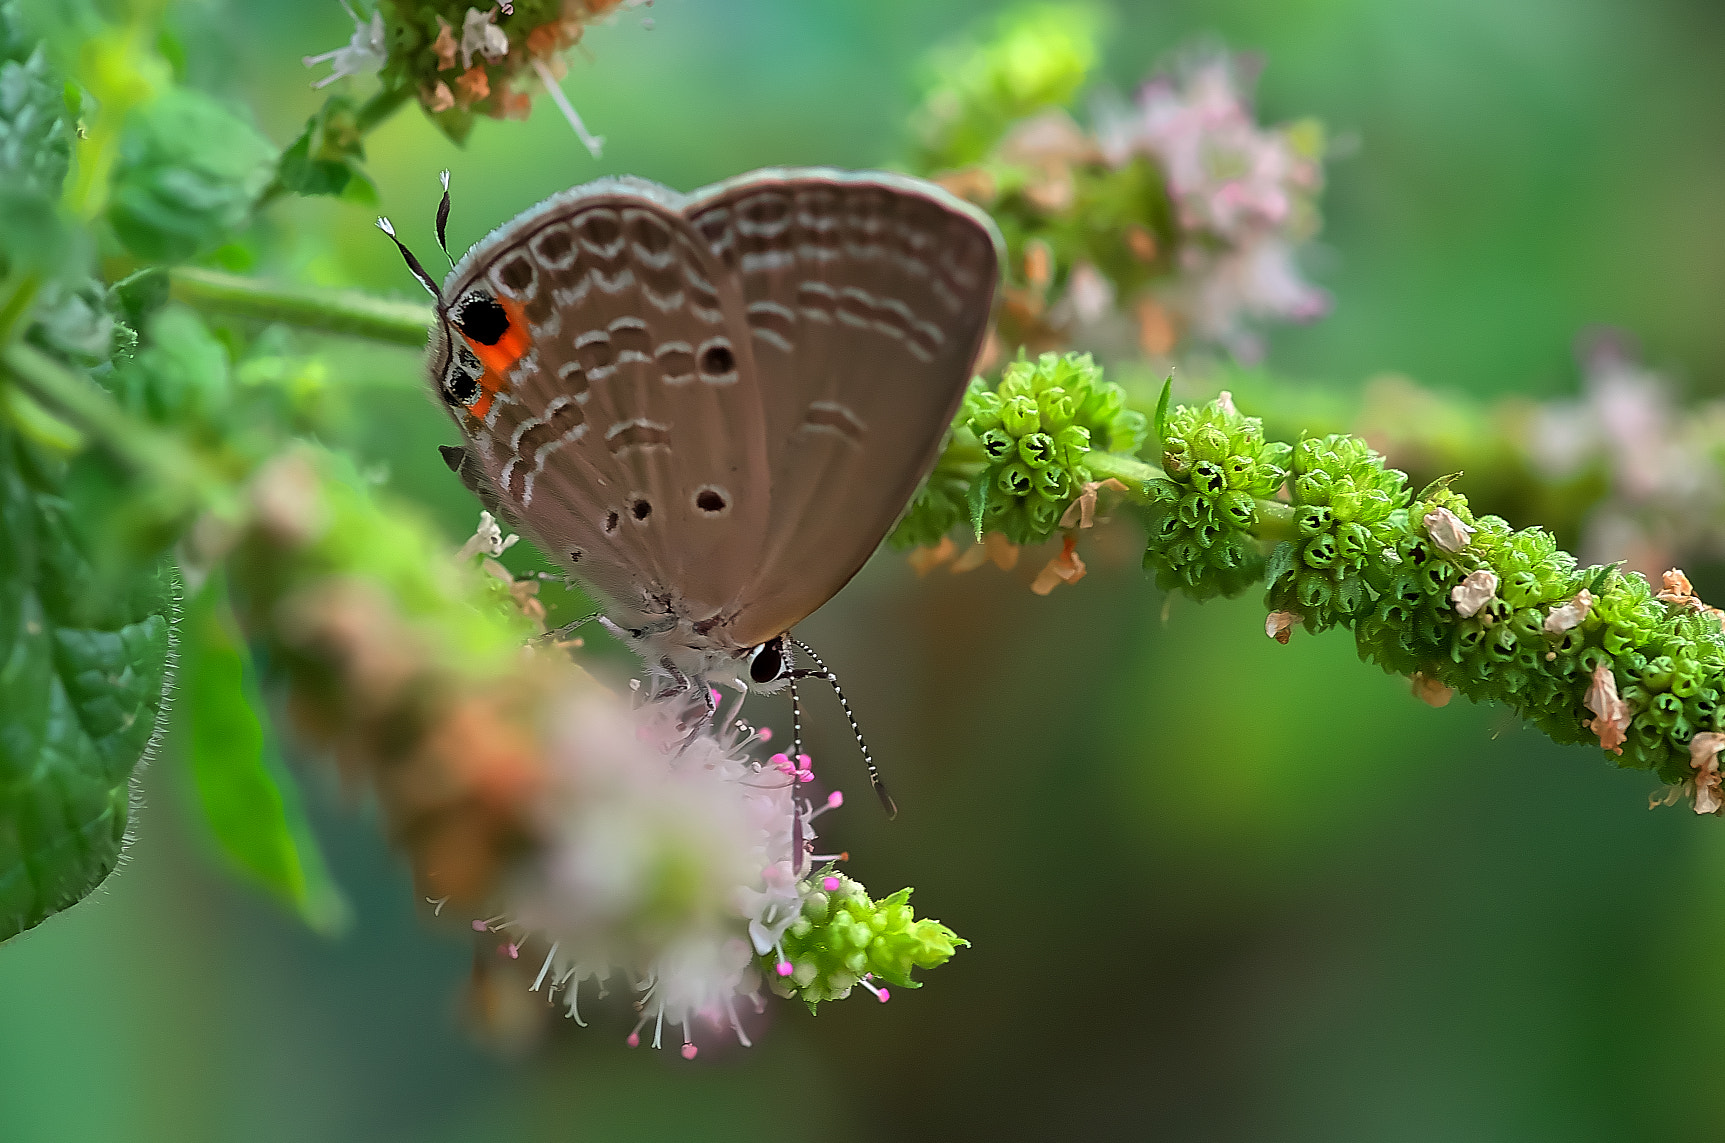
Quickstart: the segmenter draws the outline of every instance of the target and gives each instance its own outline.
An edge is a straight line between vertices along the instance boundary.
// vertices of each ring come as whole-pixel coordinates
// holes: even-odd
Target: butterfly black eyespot
[[[486,294],[475,293],[459,302],[454,313],[454,321],[463,334],[474,341],[487,346],[496,345],[510,327],[509,317],[499,302]]]
[[[701,354],[700,367],[702,372],[709,375],[722,375],[732,372],[735,367],[735,357],[730,347],[723,344],[715,344],[707,347]]]
[[[643,498],[635,500],[631,506],[631,511],[635,519],[639,521],[644,521],[650,516],[652,509],[650,502]]]
[[[620,519],[620,515],[615,510],[607,514],[604,526],[604,531],[608,534],[614,533],[619,525]]]
[[[700,511],[710,514],[717,514],[722,512],[727,508],[728,503],[723,493],[713,488],[703,488],[695,495],[695,505]]]
[[[465,408],[472,405],[480,396],[481,388],[477,378],[457,368],[452,368],[446,376],[443,389],[444,396],[449,403]]]
[[[772,639],[755,647],[751,655],[749,665],[749,674],[751,681],[757,684],[767,684],[783,678],[788,671],[789,664],[784,655],[783,636]]]

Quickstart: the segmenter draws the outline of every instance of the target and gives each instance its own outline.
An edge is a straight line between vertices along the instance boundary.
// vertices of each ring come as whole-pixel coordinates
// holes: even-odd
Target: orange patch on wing
[[[510,386],[505,375],[531,348],[526,317],[521,307],[510,299],[498,299],[508,318],[508,327],[495,345],[486,345],[464,335],[464,339],[483,365],[485,370],[480,379],[481,395],[469,408],[473,416],[482,420],[488,413],[496,395]]]

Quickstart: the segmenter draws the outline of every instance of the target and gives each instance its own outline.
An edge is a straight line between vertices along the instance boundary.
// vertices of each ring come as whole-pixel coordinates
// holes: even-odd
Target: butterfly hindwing
[[[757,571],[740,602],[731,631],[745,646],[787,630],[828,600],[858,571],[890,529],[936,458],[942,437],[959,405],[986,331],[999,266],[995,231],[983,215],[929,184],[889,175],[809,170],[759,172],[693,195],[685,210],[714,257],[734,279],[741,296],[764,408],[771,510]]]

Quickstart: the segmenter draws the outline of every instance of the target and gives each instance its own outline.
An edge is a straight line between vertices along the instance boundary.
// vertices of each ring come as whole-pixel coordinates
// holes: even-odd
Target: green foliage
[[[0,426],[0,940],[10,937],[79,900],[110,874],[118,859],[129,820],[129,782],[133,772],[155,747],[172,658],[173,576],[165,566],[140,572],[113,590],[97,579],[76,522],[60,489],[63,467]]]
[[[1163,478],[1152,480],[1145,491],[1150,505],[1145,524],[1150,537],[1143,563],[1164,590],[1180,589],[1197,598],[1237,594],[1264,576],[1262,544],[1253,535],[1259,523],[1259,501],[1274,495],[1286,478],[1292,450],[1287,444],[1265,441],[1261,421],[1240,415],[1225,398],[1200,407],[1176,407],[1162,415]]]
[[[179,711],[199,803],[216,841],[236,866],[319,931],[333,931],[346,923],[346,906],[326,872],[322,856],[300,806],[293,780],[283,765],[268,726],[257,714],[261,704],[251,657],[227,603],[224,582],[214,577],[191,603],[182,628],[184,645],[178,683],[184,696]]]
[[[185,261],[218,245],[244,224],[258,195],[269,182],[275,158],[273,147],[247,122],[211,96],[186,88],[172,88],[136,110],[121,143],[108,214],[109,220],[121,242],[137,257],[154,261]]]
[[[776,994],[803,999],[813,1012],[822,1000],[844,999],[864,978],[906,988],[921,987],[909,975],[913,968],[931,969],[945,963],[965,941],[936,920],[916,918],[909,902],[912,890],[906,887],[875,903],[857,881],[828,872],[822,875],[839,881],[832,891],[804,886],[806,892],[802,915],[787,928],[781,945],[792,968],[791,976],[781,978],[769,963],[764,970]]]
[[[926,96],[919,116],[914,164],[921,171],[949,170],[978,161],[996,144],[1012,123],[1046,108],[1066,105],[1082,87],[1097,59],[1103,19],[1095,9],[1082,4],[1024,6],[1003,16],[987,43],[956,46],[937,55],[930,67],[936,78]]]
[[[70,167],[71,133],[67,120],[63,83],[50,67],[44,46],[30,43],[16,24],[16,13],[9,7],[0,9],[0,95],[0,179],[14,189],[29,189],[56,195]]]
[[[377,201],[376,189],[360,167],[364,159],[364,130],[358,105],[349,97],[339,94],[330,97],[308,121],[305,132],[282,153],[275,180],[287,192],[310,196],[341,196],[370,206]]]

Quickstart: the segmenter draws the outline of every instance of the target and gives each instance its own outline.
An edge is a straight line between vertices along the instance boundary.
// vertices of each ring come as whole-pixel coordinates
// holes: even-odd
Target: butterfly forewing
[[[986,330],[998,269],[992,226],[968,208],[927,184],[888,175],[764,171],[693,195],[686,213],[740,288],[765,415],[771,495],[764,547],[752,555],[756,568],[730,630],[746,646],[787,630],[823,604],[859,570],[892,525],[930,466],[960,401]]]
[[[749,372],[747,336],[735,287],[682,217],[649,193],[614,184],[563,195],[509,224],[466,258],[445,293],[454,313],[473,289],[491,292],[527,326],[526,352],[504,372],[503,385],[487,408],[458,415],[487,474],[515,515],[550,554],[622,607],[649,616],[655,597],[673,588],[697,619],[716,613],[743,590],[750,565],[731,554],[760,547],[764,514],[741,509],[768,498],[763,421],[758,392],[743,380]]]

